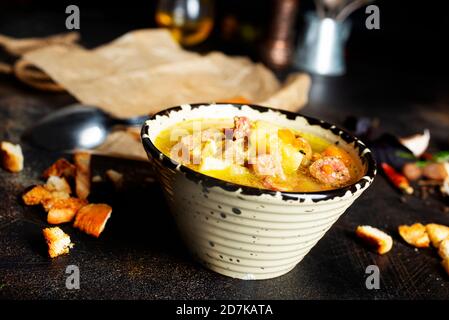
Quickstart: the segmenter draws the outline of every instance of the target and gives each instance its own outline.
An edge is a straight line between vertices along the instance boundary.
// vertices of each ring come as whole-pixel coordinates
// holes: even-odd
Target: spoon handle
[[[150,118],[150,115],[142,115],[144,116],[139,116],[131,118],[121,119],[114,119],[114,125],[129,126],[141,126],[146,120]]]

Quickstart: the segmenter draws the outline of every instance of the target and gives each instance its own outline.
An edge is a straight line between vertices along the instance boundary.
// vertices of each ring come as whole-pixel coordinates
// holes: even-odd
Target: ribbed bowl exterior
[[[267,279],[282,275],[294,268],[363,191],[362,189],[341,198],[316,202],[301,202],[284,200],[280,197],[266,196],[268,197],[246,195],[216,187],[207,188],[186,178],[183,173],[166,167],[156,159],[154,166],[174,217],[185,242],[195,257],[205,266],[221,274],[240,279]]]
[[[370,151],[361,141],[335,126],[322,121],[287,112],[251,105],[211,104],[213,105],[185,105],[165,110],[146,122],[142,129],[142,141],[182,236],[193,255],[206,267],[223,275],[247,280],[273,278],[284,274],[294,268],[346,210],[371,184],[376,173],[376,166]],[[366,170],[365,175],[355,184],[332,191],[311,193],[298,193],[278,192],[241,186],[209,177],[173,162],[156,147],[153,142],[161,131],[168,127],[187,119],[211,118],[224,117],[231,118],[235,116],[241,116],[273,122],[281,126],[312,133],[339,145],[357,158]]]

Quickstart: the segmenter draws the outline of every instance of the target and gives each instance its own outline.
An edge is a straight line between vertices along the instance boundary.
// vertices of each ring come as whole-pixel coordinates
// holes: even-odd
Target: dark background
[[[449,1],[402,1],[380,0],[373,3],[380,7],[381,19],[381,30],[366,30],[365,25],[366,15],[363,8],[351,16],[353,29],[347,48],[348,66],[350,70],[355,69],[354,63],[358,62],[373,66],[407,71],[411,70],[416,73],[445,75],[448,70],[449,47],[447,43],[449,38]],[[78,4],[81,12],[81,31],[83,43],[89,47],[109,41],[130,30],[155,26],[154,13],[157,1],[152,0],[142,1],[135,0],[119,1],[59,1],[37,0],[3,0],[0,4],[0,32],[8,35],[20,37],[42,36],[57,32],[65,32],[65,9],[68,4]],[[235,54],[248,54],[257,61],[261,41],[266,37],[271,13],[272,0],[216,0],[216,22],[213,34],[200,49],[212,48]],[[254,26],[257,34],[253,42],[241,42],[237,37],[228,42],[220,38],[221,19],[227,15],[235,15],[240,23]],[[312,0],[300,0],[296,31],[300,30],[304,13],[314,7]],[[104,21],[104,29],[97,22]]]

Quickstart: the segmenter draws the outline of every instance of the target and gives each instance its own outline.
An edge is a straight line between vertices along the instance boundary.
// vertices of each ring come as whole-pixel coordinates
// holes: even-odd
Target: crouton
[[[71,242],[70,237],[66,234],[58,227],[54,227],[48,228],[43,229],[43,234],[47,243],[48,247],[48,252],[50,257],[53,258],[63,254],[67,254],[74,244]]]
[[[60,182],[56,182],[56,180],[52,179],[53,180],[45,185],[38,185],[27,191],[22,197],[23,200],[26,205],[36,205],[41,204],[46,201],[54,199],[68,199],[71,195],[66,191],[70,191],[70,187],[65,185],[65,184]]]
[[[438,252],[439,256],[443,259],[449,259],[449,238],[446,238],[446,239],[440,242]]]
[[[64,177],[52,176],[50,176],[47,180],[45,187],[45,188],[51,192],[62,192],[66,193],[70,195],[71,194],[71,190],[70,186]]]
[[[384,254],[391,250],[393,244],[393,240],[391,236],[380,230],[376,228],[369,226],[358,226],[356,230],[356,235],[368,244],[376,248],[377,253]]]
[[[75,182],[76,188],[76,192],[77,196],[81,199],[86,199],[90,193],[91,173],[90,166],[91,154],[84,152],[78,152],[74,154],[74,160],[76,169]]]
[[[116,189],[120,189],[123,185],[123,174],[120,173],[112,169],[108,169],[110,170],[107,170],[105,174],[106,174],[107,178],[111,181]]]
[[[66,223],[72,221],[77,213],[83,206],[87,205],[87,201],[82,199],[74,198],[69,198],[67,199],[52,199],[44,200],[42,204],[43,204],[44,209],[48,212],[47,217],[47,222],[50,224],[57,224]]]
[[[435,224],[427,224],[426,226],[427,232],[431,241],[433,246],[436,248],[438,248],[441,241],[449,237],[449,227],[443,225]]]
[[[44,186],[40,185],[36,185],[38,186],[35,186],[30,190],[23,194],[22,198],[25,204],[28,205],[36,205],[41,204],[44,200],[49,199],[52,197],[51,192],[47,190]]]
[[[104,229],[107,221],[111,215],[112,209],[109,205],[105,204],[90,204],[81,208],[76,215],[74,223],[74,227],[75,227],[88,234],[98,238]]]
[[[62,191],[52,191],[51,194],[51,199],[66,199],[70,198],[70,194],[67,193]]]
[[[0,144],[0,154],[3,167],[7,170],[11,172],[19,172],[23,169],[23,165],[24,159],[21,147],[19,144],[15,145],[9,142],[3,141]]]
[[[92,177],[92,182],[97,183],[99,183],[103,181],[103,179],[100,175],[96,175]]]
[[[426,227],[420,223],[416,223],[410,226],[406,225],[401,225],[398,229],[401,236],[407,243],[415,247],[420,248],[424,248],[429,247],[430,243],[429,237],[426,231]]]
[[[449,275],[449,259],[444,259],[441,264],[442,264],[443,267],[448,275]]]
[[[66,177],[66,178],[73,177],[75,174],[76,169],[74,165],[65,159],[64,158],[60,158],[48,168],[44,171],[43,176],[46,180],[47,179],[51,176]]]

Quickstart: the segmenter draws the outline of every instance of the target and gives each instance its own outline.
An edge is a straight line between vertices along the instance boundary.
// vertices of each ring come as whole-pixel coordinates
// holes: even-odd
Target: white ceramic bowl
[[[142,142],[164,191],[169,206],[184,240],[193,254],[204,266],[223,275],[243,279],[267,279],[282,275],[294,268],[346,210],[371,184],[376,173],[376,167],[371,152],[361,141],[333,125],[325,122],[296,114],[253,105],[219,104],[204,105],[199,104],[180,106],[163,111],[155,115],[145,123],[142,129]],[[278,192],[239,185],[203,175],[175,162],[163,154],[153,143],[161,130],[185,120],[207,118],[232,118],[236,116],[246,116],[253,120],[265,120],[286,127],[312,133],[334,142],[338,141],[340,146],[360,159],[365,171],[364,176],[357,182],[349,186],[330,191],[301,193],[291,192]]]

